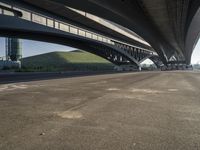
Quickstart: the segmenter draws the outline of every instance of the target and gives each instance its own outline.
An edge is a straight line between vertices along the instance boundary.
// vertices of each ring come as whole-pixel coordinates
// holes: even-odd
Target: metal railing
[[[95,33],[88,30],[77,27],[73,25],[69,24],[65,22],[60,21],[53,18],[51,18],[35,12],[32,12],[23,8],[15,7],[2,3],[0,3],[0,14],[2,14],[12,16],[16,16],[22,19],[36,23],[53,28],[66,32],[77,35],[92,39],[106,43],[114,45],[114,42],[113,42],[108,38],[102,35],[98,34]],[[18,14],[14,13],[17,12]],[[18,13],[22,12],[21,13],[21,14]]]

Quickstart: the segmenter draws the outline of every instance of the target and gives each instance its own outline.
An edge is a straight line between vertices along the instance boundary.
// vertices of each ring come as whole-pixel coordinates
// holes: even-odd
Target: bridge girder
[[[147,41],[155,50],[160,56],[162,61],[166,63],[172,55],[173,56],[177,51],[181,55],[188,65],[190,63],[191,55],[197,40],[199,37],[200,27],[200,1],[198,0],[159,0],[153,0],[149,1],[141,0],[117,0],[113,1],[103,0],[90,0],[92,1],[84,0],[49,0],[55,2],[88,12],[103,18],[110,20],[130,29],[139,35]]]
[[[58,2],[64,5],[65,5],[85,11],[106,19],[110,20],[119,24],[133,31],[139,35],[149,43],[159,55],[165,64],[172,54],[173,56],[174,52],[173,48],[163,37],[159,32],[157,29],[149,19],[139,7],[138,2],[129,0],[125,1],[117,0],[116,1],[98,0],[91,1],[81,0],[72,1],[72,0],[67,1],[63,0],[52,0],[50,1]],[[79,3],[79,5],[76,4]]]
[[[111,27],[105,26],[97,21],[83,15],[84,13],[83,12],[80,14],[63,5],[60,5],[56,3],[47,0],[39,1],[27,1],[19,0],[21,1],[9,0],[0,0],[1,1],[10,5],[15,6],[29,10],[35,12],[39,12],[37,13],[42,14],[51,18],[53,17],[60,20],[64,22],[66,22],[72,25],[77,26],[96,33],[99,34],[103,35],[107,37],[116,39],[120,41],[124,42],[137,46],[154,51],[153,48],[140,37],[134,33],[132,32],[133,35],[142,41],[143,42],[140,42],[128,36],[114,30]]]
[[[104,58],[113,63],[117,65],[131,64],[140,67],[139,61],[145,57],[146,57],[147,53],[147,52],[141,50],[139,53],[139,50],[137,55],[140,57],[133,57],[135,56],[135,52],[133,49],[131,54],[129,49],[120,48],[116,45],[111,45],[94,40],[79,36],[67,33],[48,27],[35,23],[11,16],[0,15],[0,19],[2,22],[2,24],[0,24],[0,30],[1,30],[0,34],[3,36],[15,37],[42,41],[60,44],[70,46],[84,50],[92,53]]]

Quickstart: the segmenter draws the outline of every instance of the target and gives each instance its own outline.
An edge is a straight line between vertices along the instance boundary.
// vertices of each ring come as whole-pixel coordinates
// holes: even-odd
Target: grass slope
[[[111,70],[113,69],[113,65],[111,63],[104,59],[93,54],[86,52],[78,50],[77,51],[67,52],[54,52],[43,54],[25,58],[22,59],[22,68],[33,71],[35,70],[36,71],[67,71],[82,70],[80,71],[87,70]]]

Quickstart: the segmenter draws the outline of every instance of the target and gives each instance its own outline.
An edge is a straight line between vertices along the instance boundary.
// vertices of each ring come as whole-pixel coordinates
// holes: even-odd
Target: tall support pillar
[[[7,38],[6,41],[6,57],[8,60],[15,61],[20,61],[20,60],[22,57],[22,47],[21,40],[16,38]]]
[[[21,68],[21,64],[22,52],[22,43],[20,39],[16,38],[6,38],[6,60],[9,61],[14,62],[12,63],[18,64],[18,67]]]

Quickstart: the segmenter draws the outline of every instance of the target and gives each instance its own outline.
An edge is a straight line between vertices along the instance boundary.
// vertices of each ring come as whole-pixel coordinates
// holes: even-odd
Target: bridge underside
[[[132,65],[136,67],[134,68],[139,68],[140,66],[140,61],[144,59],[151,58],[148,56],[155,56],[153,57],[152,57],[152,61],[158,66],[159,66],[161,61],[153,61],[160,58],[159,57],[154,55],[150,52],[147,52],[138,48],[127,47],[127,46],[116,43],[112,45],[95,40],[68,33],[61,31],[35,23],[11,16],[0,15],[0,20],[2,20],[2,24],[0,24],[1,35],[4,36],[22,38],[42,41],[60,44],[69,46],[84,50],[92,53],[106,59],[116,65]]]
[[[35,1],[27,0],[16,1],[10,0],[0,0],[3,2],[12,4],[14,7],[18,5],[21,7],[26,6],[27,8],[48,16],[52,16],[56,19],[60,19],[65,22],[69,22],[102,35],[112,39],[113,38],[129,44],[139,46],[139,48],[136,48],[129,46],[122,44],[123,43],[118,44],[118,41],[112,41],[113,45],[103,43],[84,39],[76,37],[76,41],[82,41],[78,43],[69,41],[67,45],[83,49],[89,49],[85,44],[92,45],[89,50],[105,58],[118,65],[132,62],[138,66],[143,59],[149,58],[161,61],[166,65],[171,63],[174,64],[181,62],[188,64],[190,63],[191,55],[200,33],[200,1],[196,0],[177,0],[173,1],[169,0],[152,0],[148,1],[144,0],[118,0],[114,1],[100,0],[93,0],[89,1],[85,0],[68,0],[70,1],[62,0],[46,0],[42,1],[36,0]],[[135,33],[135,36],[142,40],[143,39],[152,46],[152,48],[147,45],[141,43],[126,36],[122,35],[117,32],[83,16],[78,13],[73,12],[69,7],[84,11],[116,23],[117,26],[120,26]],[[12,37],[18,31],[13,28],[6,30],[2,27],[2,34],[10,34]],[[49,41],[63,44],[63,42],[57,41],[51,37],[46,41]],[[48,28],[45,27],[46,34],[50,34]],[[143,47],[147,49],[152,52],[143,51]],[[154,51],[155,50],[159,57],[153,55]],[[34,35],[36,30],[29,30]],[[8,33],[12,30],[16,32]],[[38,40],[44,40],[42,37]],[[22,32],[20,30],[20,37]],[[30,36],[35,38],[36,36]],[[77,46],[81,44],[81,46]]]
[[[53,17],[52,16],[56,19],[63,20],[61,21],[66,22],[75,26],[77,26],[96,33],[99,34],[103,35],[107,37],[117,39],[123,42],[124,42],[137,46],[154,51],[152,47],[147,43],[140,37],[133,32],[131,32],[132,36],[134,36],[140,40],[138,41],[136,40],[131,37],[118,32],[110,27],[104,25],[99,23],[98,20],[93,20],[83,15],[83,12],[80,14],[74,11],[63,5],[60,5],[56,3],[49,1],[44,0],[42,1],[31,1],[31,3],[23,2],[23,0],[22,1],[4,0],[0,0],[10,5],[19,7],[20,8],[24,8],[28,10],[42,14],[49,17]],[[144,43],[141,43],[141,41],[144,41]]]
[[[150,45],[141,43],[135,40],[134,40],[130,37],[119,32],[115,32],[118,30],[116,29],[112,29],[117,27],[110,26],[110,27],[103,25],[103,23],[109,23],[109,21],[105,20],[104,21],[106,22],[99,23],[98,19],[101,19],[99,18],[93,18],[96,17],[90,14],[87,14],[87,17],[85,12],[81,12],[77,13],[77,12],[63,5],[59,5],[58,3],[55,3],[51,1],[42,0],[44,1],[31,1],[32,7],[32,8],[45,10],[48,12],[49,12],[54,15],[59,16],[65,19],[67,22],[83,28],[88,29],[112,38],[116,38],[121,41],[130,43],[131,44],[139,46],[144,48],[153,50]],[[139,39],[144,41],[144,40],[133,32],[131,32],[131,34]],[[25,5],[28,3],[21,3],[21,5]],[[121,27],[122,26],[118,27],[121,28]],[[51,6],[53,5],[54,7]]]
[[[146,40],[154,49],[159,55],[162,61],[166,63],[170,60],[171,57],[175,57],[177,61],[184,61],[188,64],[190,63],[191,55],[197,40],[199,37],[200,27],[200,12],[199,14],[200,0],[148,0],[117,0],[113,1],[103,0],[90,0],[92,1],[84,0],[50,0],[50,1],[71,7],[88,12],[97,16],[110,20],[123,26],[133,31]],[[31,0],[22,0],[31,3]],[[39,2],[39,0],[35,0],[34,2]]]

